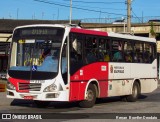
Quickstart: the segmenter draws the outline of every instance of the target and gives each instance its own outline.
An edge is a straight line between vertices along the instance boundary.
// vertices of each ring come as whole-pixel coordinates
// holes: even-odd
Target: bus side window
[[[104,61],[104,55],[106,52],[106,40],[102,38],[101,38],[97,41],[99,41],[98,44],[97,57],[98,61]]]
[[[134,50],[135,48],[134,61],[138,63],[143,63],[144,62],[143,57],[143,43],[138,43],[140,42],[136,43],[135,42]]]
[[[151,63],[152,57],[152,46],[148,43],[144,43],[144,63]]]
[[[125,41],[124,44],[124,52],[125,58],[125,62],[133,62],[133,50],[132,43],[128,41]]]
[[[86,37],[85,51],[85,55],[86,59],[85,57],[86,64],[92,63],[97,61],[97,51],[98,53],[97,44],[97,38],[93,37]]]
[[[151,51],[150,58],[151,62],[153,62],[157,55],[155,54],[157,54],[156,51],[156,44],[151,44],[151,49],[150,47]]]
[[[122,53],[123,49],[122,51],[123,47],[122,42],[120,41],[113,41],[112,44],[112,61],[118,62],[122,62],[123,61],[123,57]]]
[[[88,53],[86,57],[87,61],[87,64],[92,63],[97,61],[96,52],[96,50],[94,49],[90,49],[92,50],[86,50]]]
[[[110,47],[110,40],[108,38],[105,43],[106,45],[105,49],[106,47],[105,51],[106,50],[104,54],[104,61],[110,62],[109,61],[111,60],[110,56],[111,58]]]

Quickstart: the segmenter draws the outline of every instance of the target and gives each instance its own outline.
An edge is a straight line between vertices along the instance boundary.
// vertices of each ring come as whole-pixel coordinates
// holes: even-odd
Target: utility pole
[[[19,8],[17,8],[17,20],[18,18],[19,12]]]
[[[72,24],[72,0],[70,0],[70,24]]]
[[[131,30],[131,0],[127,0],[127,32],[129,32],[130,34]]]

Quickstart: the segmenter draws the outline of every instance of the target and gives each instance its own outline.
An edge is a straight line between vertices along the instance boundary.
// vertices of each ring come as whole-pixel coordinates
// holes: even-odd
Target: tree
[[[154,37],[156,38],[157,35],[154,29],[154,25],[153,22],[150,22],[150,34]]]

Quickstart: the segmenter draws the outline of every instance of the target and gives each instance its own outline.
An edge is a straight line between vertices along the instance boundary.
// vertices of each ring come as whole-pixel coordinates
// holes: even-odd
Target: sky
[[[0,0],[0,19],[26,19],[31,20],[29,19],[46,20],[68,20],[70,16],[70,0]],[[72,19],[87,19],[91,21],[93,17],[94,18],[118,18],[123,19],[121,18],[126,18],[127,13],[127,9],[126,0],[72,0]],[[132,9],[132,16],[133,18],[142,19],[142,17],[147,18],[148,16],[153,18],[155,19],[159,16],[160,18],[160,0],[132,0],[132,5],[131,3]]]

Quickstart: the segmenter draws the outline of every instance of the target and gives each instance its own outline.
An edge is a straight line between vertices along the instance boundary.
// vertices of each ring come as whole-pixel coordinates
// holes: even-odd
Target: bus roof
[[[126,34],[122,34],[111,32],[107,34],[109,35],[107,36],[114,37],[125,39],[137,40],[141,41],[154,42],[156,43],[156,39],[154,38],[145,37],[137,36]]]
[[[62,24],[32,24],[34,25],[29,25],[19,26],[14,29],[18,29],[21,28],[34,27],[58,27],[65,28],[66,26]]]
[[[100,31],[94,30],[90,30],[79,28],[71,28],[71,32],[79,33],[84,34],[94,35],[99,36],[108,36],[107,32]]]
[[[112,32],[108,32],[96,30],[92,30],[79,28],[71,28],[71,32],[79,33],[84,34],[86,34],[98,36],[104,36],[113,37],[125,39],[137,40],[141,41],[154,42],[156,43],[156,39],[154,38],[143,37],[137,36],[126,34],[121,34]]]
[[[110,37],[114,37],[118,38],[127,39],[137,40],[141,41],[154,42],[156,43],[156,39],[152,38],[144,37],[129,35],[125,34],[121,34],[112,32],[108,32],[97,30],[84,29],[79,27],[71,26],[67,24],[34,24],[32,25],[28,25],[16,27],[15,29],[21,28],[34,27],[62,27],[60,28],[70,27],[71,29],[70,31],[72,32],[84,34],[99,36]]]

